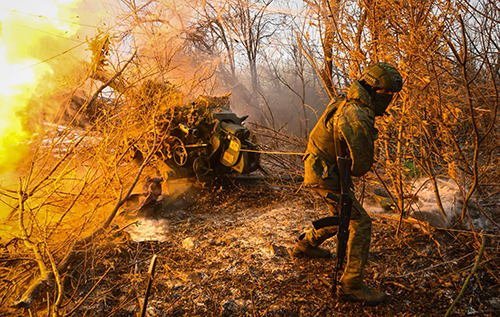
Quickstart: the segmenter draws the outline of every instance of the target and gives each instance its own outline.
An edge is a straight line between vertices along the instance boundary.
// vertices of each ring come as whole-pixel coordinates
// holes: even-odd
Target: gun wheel
[[[197,176],[204,176],[208,174],[210,170],[210,162],[208,158],[204,156],[200,156],[194,160],[193,165],[193,169]]]
[[[174,161],[178,166],[184,166],[186,163],[188,158],[188,154],[186,148],[181,144],[179,144],[174,147],[172,152]]]

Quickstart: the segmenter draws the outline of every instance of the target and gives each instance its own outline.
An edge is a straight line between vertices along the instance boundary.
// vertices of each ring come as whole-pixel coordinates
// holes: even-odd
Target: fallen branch
[[[400,221],[413,224],[426,225],[428,224],[426,223],[413,218],[402,219],[399,217],[395,217],[381,214],[368,212],[369,215],[375,217],[397,221],[399,222]]]
[[[154,278],[154,274],[156,265],[157,255],[155,254],[151,260],[151,261],[148,273],[148,281],[143,303],[140,316],[143,317],[146,315],[148,300],[150,294],[152,283]]]
[[[408,276],[417,274],[422,273],[427,271],[432,270],[440,266],[448,264],[457,264],[455,263],[471,255],[473,253],[469,253],[459,258],[452,260],[444,262],[439,263],[425,268],[417,271],[410,272],[406,274],[395,276],[386,276],[383,278],[396,278],[394,279],[400,278],[404,278]]]
[[[473,268],[471,272],[464,283],[460,292],[449,308],[446,314],[445,313],[445,317],[449,316],[453,308],[462,296],[465,291],[466,287],[469,283],[470,279],[475,273],[479,265],[486,243],[486,237],[482,235],[481,234],[482,239],[482,243],[477,257]]]

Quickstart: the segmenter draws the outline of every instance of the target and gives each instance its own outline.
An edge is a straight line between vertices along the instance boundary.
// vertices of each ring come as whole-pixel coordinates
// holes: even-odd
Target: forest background
[[[294,150],[304,150],[308,134],[330,100],[345,91],[371,62],[384,61],[396,66],[404,78],[404,88],[397,96],[389,111],[378,123],[380,152],[373,170],[377,179],[391,195],[398,213],[404,218],[413,189],[411,180],[424,175],[432,185],[439,211],[447,220],[450,216],[441,202],[439,179],[451,179],[457,186],[461,203],[456,216],[447,223],[449,228],[470,230],[480,246],[480,233],[498,229],[500,188],[499,100],[500,58],[500,7],[496,0],[416,1],[369,0],[355,1],[210,1],[124,0],[107,2],[83,0],[62,2],[48,1],[35,8],[20,2],[0,6],[2,65],[0,160],[2,176],[0,187],[2,226],[2,261],[12,261],[12,246],[27,258],[33,270],[5,272],[4,280],[14,281],[2,287],[2,304],[30,308],[44,284],[54,280],[53,297],[42,299],[56,316],[62,311],[63,291],[60,280],[73,256],[90,243],[103,240],[119,210],[144,178],[165,135],[155,129],[158,115],[180,104],[187,104],[201,95],[212,96],[230,94],[231,106],[238,115],[249,115],[250,129],[269,131],[295,139]],[[129,147],[141,145],[146,160],[139,166],[126,163]],[[153,94],[144,88],[149,81],[176,88]],[[281,149],[290,146],[276,141],[262,150]],[[487,226],[478,228],[472,221],[478,215],[486,220]],[[285,173],[301,174],[299,161]],[[80,107],[74,108],[75,100],[80,100]]]

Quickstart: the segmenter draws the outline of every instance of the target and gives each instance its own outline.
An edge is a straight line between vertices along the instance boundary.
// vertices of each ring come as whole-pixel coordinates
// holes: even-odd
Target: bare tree
[[[284,18],[283,14],[270,12],[268,9],[274,0],[252,2],[236,0],[223,2],[203,2],[201,8],[197,8],[199,16],[192,30],[188,35],[199,49],[219,58],[219,70],[221,78],[227,87],[235,88],[247,106],[246,111],[251,111],[251,108],[256,108],[261,117],[263,111],[259,105],[259,97],[262,93],[260,85],[259,66],[260,61],[264,61],[263,57],[272,38],[280,32]],[[248,74],[248,85],[246,79],[244,74]]]

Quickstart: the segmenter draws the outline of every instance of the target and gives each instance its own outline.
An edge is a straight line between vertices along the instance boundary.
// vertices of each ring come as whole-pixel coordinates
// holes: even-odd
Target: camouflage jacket
[[[304,157],[305,173],[304,184],[315,187],[331,188],[336,190],[340,189],[334,142],[334,117],[337,110],[339,111],[338,128],[341,138],[347,145],[349,154],[353,161],[352,176],[361,176],[368,172],[373,164],[374,148],[374,142],[377,138],[378,132],[374,126],[375,122],[375,115],[371,101],[371,97],[358,81],[355,81],[348,91],[346,98],[334,100],[330,103],[310,134],[306,153]]]

